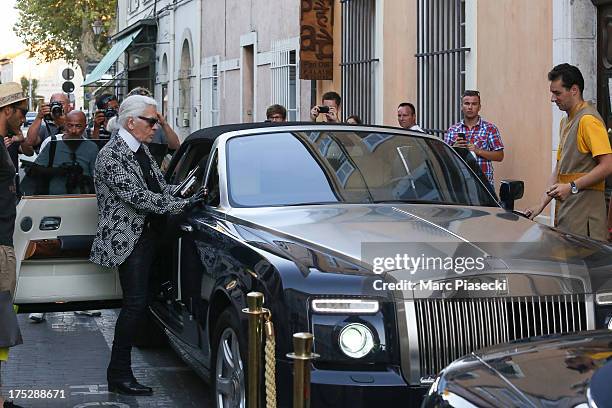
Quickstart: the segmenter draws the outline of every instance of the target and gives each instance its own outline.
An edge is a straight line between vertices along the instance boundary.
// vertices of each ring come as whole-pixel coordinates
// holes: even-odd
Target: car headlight
[[[343,353],[349,357],[354,358],[360,358],[368,354],[374,348],[374,338],[371,330],[365,325],[357,323],[350,323],[342,329],[339,335],[339,346]]]
[[[312,300],[312,311],[319,313],[330,313],[353,314],[376,314],[379,310],[379,302],[376,300],[372,300],[349,298],[344,298],[329,299],[323,298],[321,299],[316,299]]]
[[[598,307],[597,316],[598,320],[603,323],[604,327],[612,331],[612,292],[607,291],[605,292],[600,292],[595,294],[595,302]]]

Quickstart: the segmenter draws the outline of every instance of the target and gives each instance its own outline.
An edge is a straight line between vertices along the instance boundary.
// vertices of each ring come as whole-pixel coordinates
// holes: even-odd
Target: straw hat
[[[27,99],[23,94],[21,85],[15,82],[10,82],[8,83],[0,84],[0,108]]]

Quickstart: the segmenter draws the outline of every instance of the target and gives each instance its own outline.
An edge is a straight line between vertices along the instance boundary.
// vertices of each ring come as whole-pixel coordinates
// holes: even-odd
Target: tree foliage
[[[117,0],[16,0],[15,7],[18,11],[18,20],[14,28],[15,33],[20,37],[31,53],[44,61],[52,61],[60,59],[78,63],[84,76],[88,62],[99,61],[108,47],[108,37],[114,27]],[[97,20],[103,23],[103,34],[95,36],[92,29],[92,23]]]

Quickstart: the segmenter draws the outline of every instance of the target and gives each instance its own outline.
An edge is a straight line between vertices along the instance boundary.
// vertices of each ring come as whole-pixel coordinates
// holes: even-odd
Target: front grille
[[[539,296],[467,299],[422,299],[415,301],[418,335],[420,366],[421,377],[433,376],[452,361],[475,350],[510,341],[533,336],[579,331],[587,329],[585,295],[555,295],[553,296]]]

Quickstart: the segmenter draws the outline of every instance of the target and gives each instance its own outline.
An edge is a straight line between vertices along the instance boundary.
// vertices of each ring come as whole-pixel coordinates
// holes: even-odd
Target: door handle
[[[181,230],[188,233],[193,232],[193,227],[191,225],[187,224],[181,224],[180,227]]]
[[[61,222],[61,217],[43,217],[40,222],[39,229],[43,231],[55,230],[59,229]]]

